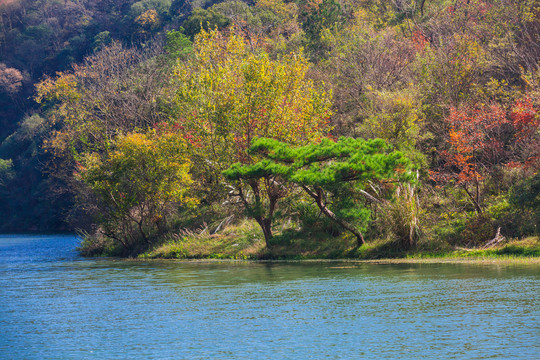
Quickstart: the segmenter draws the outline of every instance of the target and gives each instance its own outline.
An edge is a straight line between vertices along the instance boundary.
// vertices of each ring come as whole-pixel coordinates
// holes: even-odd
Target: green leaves
[[[336,142],[324,138],[320,143],[296,147],[273,139],[261,138],[253,141],[249,151],[253,155],[263,156],[262,160],[250,165],[233,164],[223,175],[230,180],[254,181],[260,179],[277,178],[301,187],[307,195],[314,199],[323,214],[339,225],[351,232],[357,237],[359,247],[365,242],[359,228],[364,229],[371,213],[354,196],[355,187],[361,189],[370,181],[412,181],[410,161],[399,151],[394,151],[382,139],[363,140],[365,139],[341,138]]]
[[[336,142],[324,138],[320,143],[297,147],[292,147],[288,144],[271,139],[261,138],[253,141],[249,153],[261,155],[266,158],[252,165],[245,165],[235,164],[223,173],[229,179],[237,180],[243,178],[254,178],[272,175],[279,176],[299,185],[330,187],[340,183],[354,181],[363,182],[370,180],[394,178],[404,180],[413,179],[407,170],[410,163],[400,151],[391,151],[390,147],[381,139],[366,140],[349,138],[341,138]]]
[[[183,34],[184,30],[181,26],[178,31],[173,30],[167,32],[166,37],[166,44],[164,48],[168,55],[174,59],[185,59],[193,50],[192,43],[186,35]]]
[[[15,177],[15,173],[13,169],[13,164],[11,159],[5,160],[0,158],[0,187],[4,186]]]
[[[195,8],[192,13],[189,17],[183,24],[187,35],[194,39],[196,35],[200,33],[202,29],[206,30],[210,30],[215,28],[222,29],[226,27],[230,24],[230,20],[226,17],[212,9],[207,10],[200,8]]]

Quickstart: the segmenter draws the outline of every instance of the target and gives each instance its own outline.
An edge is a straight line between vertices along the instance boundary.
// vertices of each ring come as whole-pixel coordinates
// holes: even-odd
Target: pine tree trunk
[[[323,204],[323,199],[322,192],[319,188],[315,193],[308,188],[304,186],[304,190],[312,197],[314,198],[320,210],[329,218],[356,236],[357,240],[357,246],[359,247],[365,244],[365,241],[361,232],[356,229],[353,225],[344,220],[339,218],[329,209]]]
[[[261,217],[258,217],[255,219],[262,229],[265,240],[266,246],[267,248],[270,247],[270,240],[271,240],[273,236],[271,226],[271,219],[265,219]]]

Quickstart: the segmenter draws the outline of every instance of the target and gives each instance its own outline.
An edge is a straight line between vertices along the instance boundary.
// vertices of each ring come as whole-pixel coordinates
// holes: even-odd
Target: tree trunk
[[[344,220],[339,218],[329,209],[323,204],[323,199],[322,192],[319,188],[315,193],[305,186],[303,186],[304,190],[313,198],[314,198],[320,210],[329,218],[356,236],[357,240],[357,246],[359,247],[365,244],[365,241],[361,232],[356,229],[353,225]]]
[[[273,236],[271,226],[271,219],[266,218],[266,219],[262,218],[258,217],[260,218],[256,218],[256,220],[262,229],[265,240],[266,246],[267,248],[271,247],[269,242],[272,238]]]
[[[482,214],[482,209],[479,204],[479,203],[475,197],[467,188],[465,184],[462,185],[462,186],[472,202],[475,208],[476,213],[478,214]],[[477,193],[478,195],[478,191],[477,189]]]
[[[425,15],[424,14],[424,9],[425,1],[427,0],[420,0],[420,8],[421,16]]]
[[[271,190],[272,183],[269,183],[273,180],[264,179],[267,181],[267,193],[269,200],[269,207],[268,212],[265,217],[265,212],[262,207],[263,206],[260,194],[261,191],[258,183],[256,180],[248,182],[252,190],[255,198],[255,202],[254,206],[250,206],[243,192],[240,186],[238,194],[246,209],[253,214],[253,217],[261,227],[265,240],[266,246],[270,248],[270,241],[273,236],[271,227],[273,219],[273,215],[275,211],[279,197],[279,194]]]

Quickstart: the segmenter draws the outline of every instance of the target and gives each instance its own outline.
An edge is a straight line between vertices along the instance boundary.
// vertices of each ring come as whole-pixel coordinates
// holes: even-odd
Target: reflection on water
[[[296,359],[301,358],[324,359],[539,359],[540,311],[540,275],[538,266],[445,264],[392,265],[317,263],[206,263],[125,261],[104,259],[88,260],[79,258],[74,250],[77,240],[73,237],[44,237],[0,236],[0,358],[19,359],[143,358],[154,359]]]

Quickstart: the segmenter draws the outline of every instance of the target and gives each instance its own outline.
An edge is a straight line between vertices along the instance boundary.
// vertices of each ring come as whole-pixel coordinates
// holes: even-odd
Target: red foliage
[[[467,105],[451,109],[450,114],[446,120],[449,126],[447,141],[449,149],[440,151],[439,154],[443,162],[441,167],[431,172],[432,179],[438,182],[446,182],[453,180],[458,184],[465,184],[482,180],[482,176],[497,166],[519,167],[536,169],[540,168],[540,117],[539,106],[529,97],[524,97],[513,104],[508,112],[503,109],[501,105],[495,104],[474,107]]]
[[[165,122],[154,123],[153,127],[158,135],[167,134],[175,134],[182,137],[185,140],[192,146],[200,148],[202,146],[200,138],[195,137],[192,131],[188,131],[184,126],[177,122],[173,123]]]
[[[418,29],[413,32],[412,37],[412,41],[417,52],[422,52],[425,48],[428,45],[429,41],[425,34],[419,29]]]
[[[530,97],[526,97],[516,101],[510,112],[510,119],[515,130],[516,148],[518,148],[520,153],[517,161],[510,162],[508,165],[513,167],[536,168],[540,168],[540,141],[539,137],[540,131],[540,114],[538,106],[535,105]]]
[[[482,170],[488,169],[501,163],[507,156],[507,141],[508,135],[511,131],[508,126],[509,122],[506,116],[506,112],[497,104],[477,107],[465,106],[451,109],[450,114],[447,120],[449,127],[447,142],[450,146],[450,150],[444,150],[439,153],[444,163],[442,168],[431,173],[433,179],[440,182],[454,180],[459,184],[465,184],[472,181],[478,181],[484,178],[481,174]]]
[[[536,110],[530,98],[526,96],[526,98],[517,100],[512,109],[510,114],[510,118],[514,127],[516,130],[516,136],[519,141],[525,141],[538,131],[540,124],[540,115],[537,108]]]

